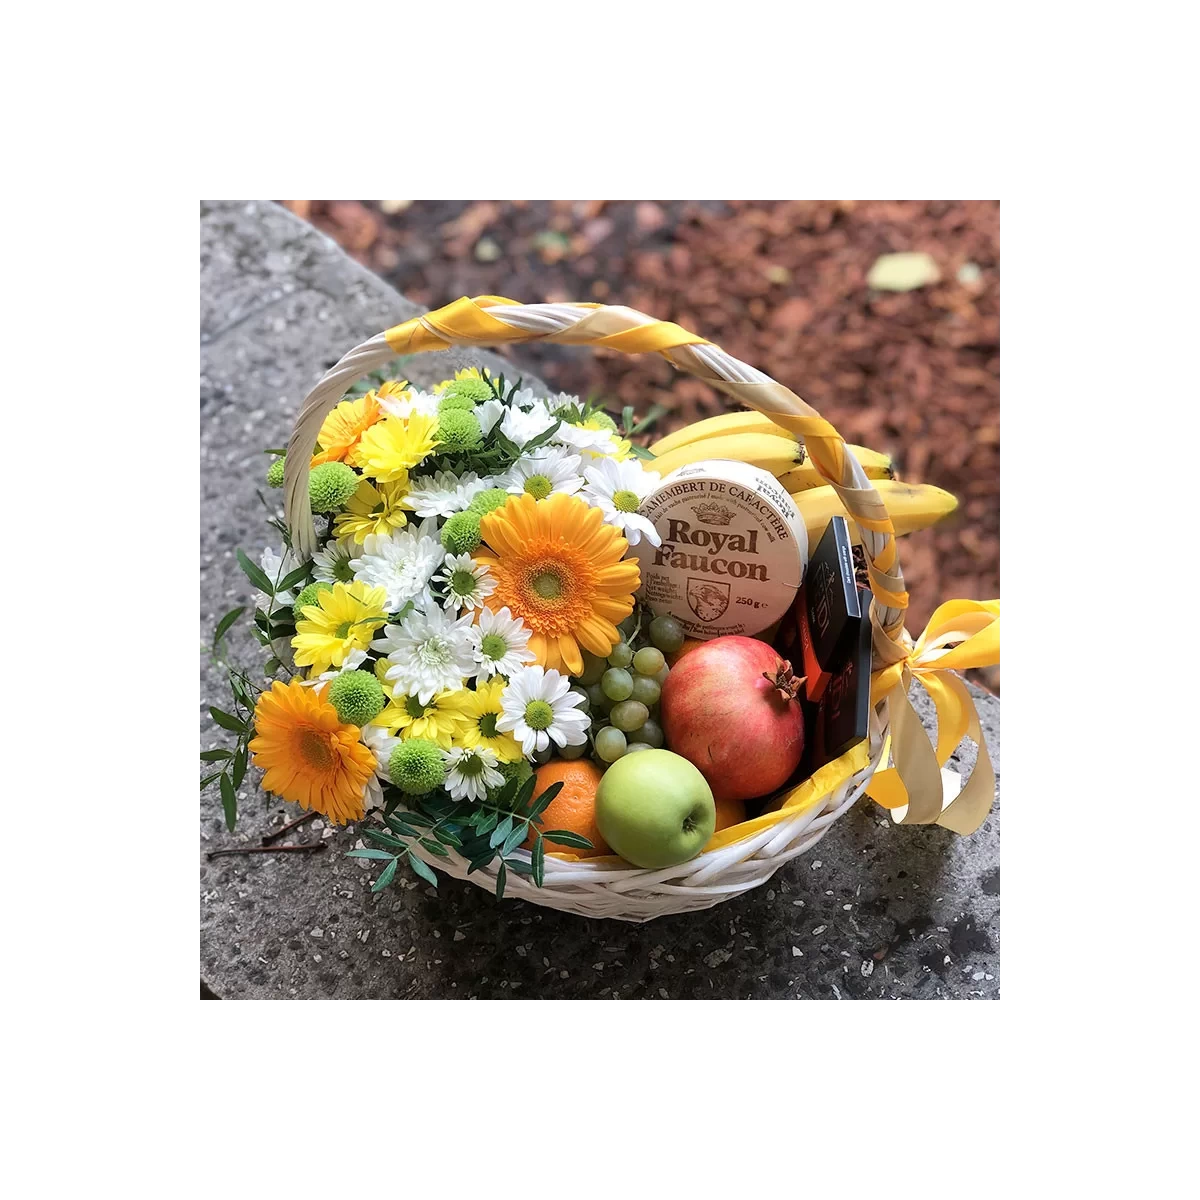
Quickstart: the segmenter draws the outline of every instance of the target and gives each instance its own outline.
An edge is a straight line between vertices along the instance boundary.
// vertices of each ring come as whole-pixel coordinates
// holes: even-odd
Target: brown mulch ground
[[[528,302],[587,300],[623,303],[695,331],[788,385],[832,421],[847,440],[890,452],[904,479],[934,483],[960,496],[960,511],[938,527],[902,539],[902,561],[913,604],[909,628],[916,634],[942,599],[999,596],[999,203],[987,201],[639,201],[285,201],[411,299],[434,308],[462,295],[497,294]],[[669,409],[655,433],[725,410],[726,401],[701,382],[680,376],[662,359],[527,345],[520,352],[553,387],[605,399],[614,412],[629,403],[642,412],[656,402]],[[869,289],[865,278],[878,255],[899,251],[926,251],[940,267],[941,282],[900,294]],[[980,679],[998,692],[999,668]]]

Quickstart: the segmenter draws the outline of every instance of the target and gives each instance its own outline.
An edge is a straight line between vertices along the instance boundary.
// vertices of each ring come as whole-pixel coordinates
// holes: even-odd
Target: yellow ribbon
[[[895,766],[875,773],[866,789],[873,800],[892,811],[894,821],[905,824],[938,824],[964,835],[975,832],[989,813],[994,798],[995,774],[970,693],[955,671],[998,664],[1000,656],[1000,600],[986,601],[953,600],[940,605],[915,644],[904,633],[905,654],[872,675],[872,705],[887,698],[891,756]],[[976,766],[958,795],[945,800],[941,770],[965,736],[977,744]],[[937,713],[938,733],[935,751],[907,695],[913,679],[921,683],[933,701]]]

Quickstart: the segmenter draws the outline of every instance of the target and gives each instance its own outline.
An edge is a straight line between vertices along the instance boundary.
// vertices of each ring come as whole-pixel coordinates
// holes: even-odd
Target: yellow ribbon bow
[[[986,601],[953,600],[940,605],[915,645],[905,632],[901,644],[877,637],[876,650],[903,655],[873,674],[871,704],[887,699],[893,767],[875,772],[866,790],[873,800],[892,811],[894,821],[905,824],[938,824],[965,836],[977,830],[990,811],[994,796],[995,775],[971,695],[955,671],[998,664],[1000,653],[1000,600]],[[976,764],[967,783],[956,796],[944,797],[941,769],[965,736],[976,742],[978,750]],[[919,681],[933,700],[937,713],[938,731],[936,753],[907,695],[912,679]]]

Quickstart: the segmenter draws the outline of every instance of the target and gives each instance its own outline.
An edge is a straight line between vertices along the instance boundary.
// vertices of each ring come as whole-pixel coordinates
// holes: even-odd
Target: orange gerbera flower
[[[409,386],[406,381],[387,381],[380,388],[354,400],[343,400],[326,416],[317,440],[322,450],[311,459],[310,467],[333,461],[343,461],[358,444],[366,430],[387,415],[380,401],[388,399],[397,399],[405,393]]]
[[[605,657],[621,637],[615,625],[631,613],[641,576],[636,561],[621,561],[629,545],[614,527],[604,523],[602,511],[569,494],[553,494],[539,502],[527,493],[512,497],[505,505],[482,518],[480,531],[487,546],[474,554],[476,561],[487,565],[497,585],[485,602],[495,611],[506,606],[533,631],[528,646],[543,666],[578,674],[583,670],[581,647]]]
[[[305,687],[296,679],[287,684],[277,681],[259,697],[255,712],[256,737],[249,742],[254,764],[265,771],[262,787],[307,809],[315,809],[336,825],[363,818],[364,792],[376,765],[374,754],[361,741],[358,727],[341,723],[333,706],[325,700],[328,684],[318,689]]]

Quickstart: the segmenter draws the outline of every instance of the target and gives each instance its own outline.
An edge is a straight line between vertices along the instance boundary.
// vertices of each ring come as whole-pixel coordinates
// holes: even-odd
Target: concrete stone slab
[[[444,878],[438,890],[405,876],[379,896],[370,895],[371,869],[343,856],[352,839],[313,822],[298,831],[297,841],[325,840],[325,849],[315,854],[205,858],[218,846],[251,845],[299,812],[260,791],[250,771],[240,797],[241,818],[236,835],[226,833],[218,798],[205,794],[200,811],[201,978],[219,998],[994,998],[999,996],[999,803],[979,833],[966,840],[941,829],[894,827],[885,813],[865,800],[836,824],[817,849],[783,868],[768,885],[703,913],[663,918],[641,926],[573,917],[514,900],[500,901],[469,883]],[[274,204],[219,201],[201,209],[201,749],[225,743],[206,708],[225,699],[223,676],[207,655],[213,624],[222,612],[249,599],[233,550],[240,546],[254,557],[269,540],[258,492],[266,464],[261,447],[285,444],[300,399],[325,369],[352,345],[419,311],[327,239]],[[448,368],[481,361],[511,374],[510,364],[493,354],[415,357],[405,371],[418,383],[444,378]],[[973,688],[999,776],[999,701]],[[233,660],[254,665],[258,648],[245,628],[235,628],[229,644]],[[913,701],[932,728],[932,707],[918,690]]]

